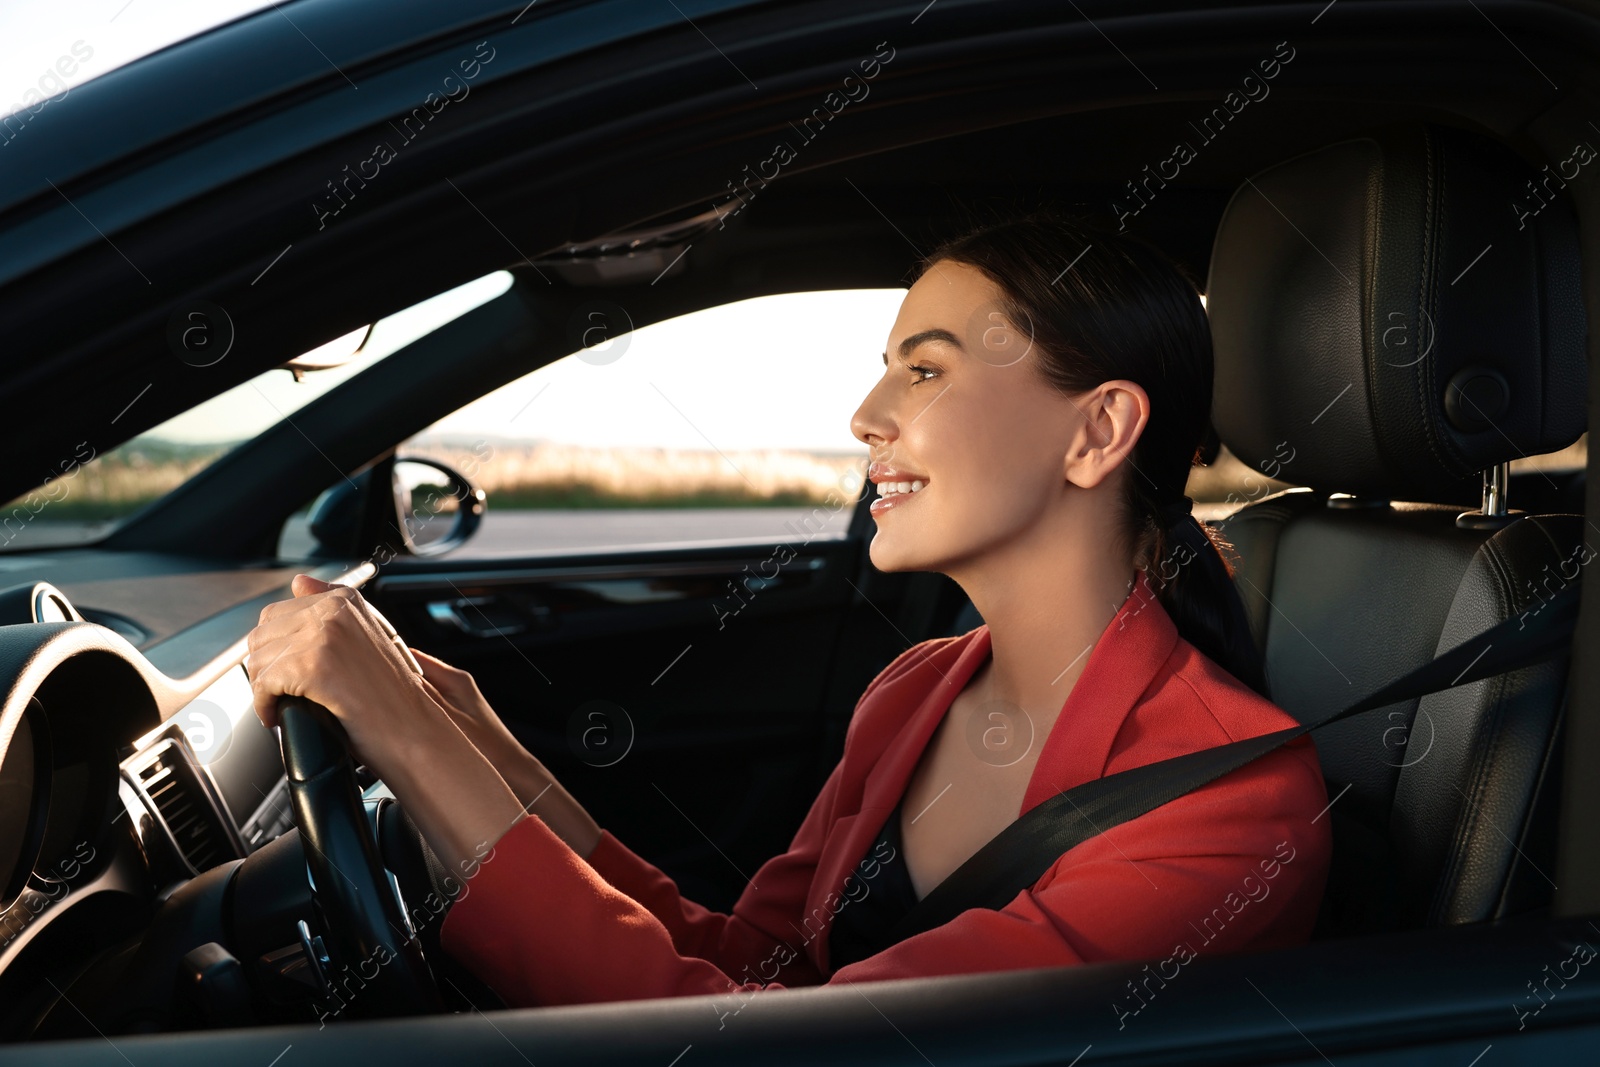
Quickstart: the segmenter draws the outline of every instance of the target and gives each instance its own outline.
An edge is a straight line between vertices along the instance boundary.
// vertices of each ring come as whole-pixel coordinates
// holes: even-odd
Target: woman
[[[963,235],[926,256],[889,336],[884,375],[855,412],[852,430],[871,450],[877,528],[870,559],[881,571],[938,570],[961,584],[987,623],[961,636],[923,641],[898,656],[867,687],[850,722],[844,752],[786,853],[761,866],[729,916],[682,899],[671,879],[607,833],[505,729],[467,674],[419,651],[416,674],[357,592],[296,577],[293,600],[268,606],[248,643],[257,712],[270,726],[280,693],[317,700],[341,719],[359,756],[389,784],[444,864],[471,876],[440,930],[444,946],[515,1006],[601,1001],[1129,959],[1163,960],[1161,975],[1199,954],[1299,943],[1311,934],[1331,853],[1326,790],[1309,736],[1076,847],[1001,911],[978,908],[893,945],[886,936],[895,920],[1009,823],[1055,793],[1115,771],[1295,725],[1264,693],[1263,670],[1216,534],[1192,518],[1185,485],[1209,417],[1213,375],[1208,321],[1193,283],[1148,244],[1038,213]]]

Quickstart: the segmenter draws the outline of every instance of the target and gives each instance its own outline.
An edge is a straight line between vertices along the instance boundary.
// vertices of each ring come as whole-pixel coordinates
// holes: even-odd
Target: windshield
[[[329,368],[296,373],[286,367],[274,368],[214,397],[98,456],[87,450],[49,483],[0,507],[0,551],[81,544],[103,538],[130,515],[177,488],[243,442],[248,441],[342,383],[415,340],[507,291],[513,281],[510,272],[498,271],[438,295],[352,333],[333,340],[298,358],[307,362],[335,360],[356,350],[348,362]]]

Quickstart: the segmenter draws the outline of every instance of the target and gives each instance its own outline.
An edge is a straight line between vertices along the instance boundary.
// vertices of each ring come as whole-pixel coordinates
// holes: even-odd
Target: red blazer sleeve
[[[478,974],[510,1005],[543,1005],[667,996],[770,984],[814,985],[823,979],[807,955],[788,946],[788,935],[806,936],[792,924],[802,914],[828,828],[836,821],[836,796],[845,764],[842,758],[827,779],[788,849],[760,867],[729,914],[717,913],[683,897],[672,879],[605,830],[586,862],[535,816],[526,816],[500,838],[448,912],[440,933],[443,948]],[[932,640],[907,650],[888,663],[863,691],[846,731],[847,751],[862,708],[880,684],[901,672]]]
[[[631,850],[606,830],[588,859],[588,866],[614,889],[644,908],[665,930],[677,955],[710,961],[726,974],[749,975],[745,980],[755,980],[759,969],[791,935],[793,918],[802,914],[828,825],[833,819],[834,802],[843,761],[831,773],[788,849],[759,868],[730,914],[717,913],[683,897],[673,879]],[[803,953],[779,967],[779,974],[785,982],[800,985],[819,983],[823,978]],[[467,885],[474,892],[483,885],[476,877]],[[447,915],[445,930],[453,936]],[[557,840],[575,860],[577,855]],[[547,830],[534,836],[554,836]]]
[[[978,908],[828,976],[840,982],[1043,967],[1111,959],[1155,959],[1158,983],[1200,953],[1297,943],[1309,936],[1325,881],[1330,848],[1325,787],[1308,737],[1066,852],[1043,878],[1000,911]],[[731,916],[716,916],[680,899],[663,874],[659,880],[609,845],[596,848],[596,862],[646,897],[651,907],[600,875],[537,818],[527,816],[504,835],[447,916],[441,932],[444,946],[515,1007],[703,994],[745,993],[815,982],[815,971],[783,940],[785,924],[801,913],[831,799],[826,786],[796,838],[796,856],[779,856],[762,868]],[[1131,999],[1118,1016],[1142,1009],[1143,1001]]]

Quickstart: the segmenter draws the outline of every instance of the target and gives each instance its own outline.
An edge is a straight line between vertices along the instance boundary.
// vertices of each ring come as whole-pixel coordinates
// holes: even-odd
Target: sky
[[[615,357],[611,348],[599,348],[592,359],[567,358],[499,389],[436,425],[440,433],[535,436],[569,443],[690,449],[783,448],[824,451],[865,449],[850,430],[850,418],[885,371],[881,355],[906,290],[878,289],[776,295],[724,305],[637,329]]]
[[[53,96],[165,46],[241,16],[271,6],[268,0],[0,0],[0,116],[37,102],[23,96],[30,87],[40,91],[41,96]]]
[[[505,437],[593,446],[656,447],[674,449],[794,449],[810,451],[852,451],[866,447],[850,431],[850,418],[884,373],[883,352],[906,289],[892,288],[774,295],[727,304],[647,326],[522,376],[432,426],[433,432],[477,438]],[[151,436],[196,443],[239,440],[257,433],[400,347],[506,291],[511,275],[502,271],[471,282],[378,322],[361,355],[339,369],[309,373],[299,383],[286,371],[273,371],[233,389],[149,432]],[[343,340],[346,353],[361,339],[353,335]]]

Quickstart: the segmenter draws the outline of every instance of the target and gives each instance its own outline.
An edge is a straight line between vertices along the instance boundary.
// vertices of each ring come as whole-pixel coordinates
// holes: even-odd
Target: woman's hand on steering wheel
[[[297,575],[291,586],[295,598],[267,605],[247,639],[246,663],[258,716],[269,727],[276,725],[279,697],[298,696],[327,708],[343,726],[353,753],[388,785],[441,860],[454,870],[475,870],[486,849],[526,813],[522,804],[491,762],[457,726],[436,688],[413,668],[380,619],[357,590]]]
[[[383,776],[397,735],[411,734],[444,713],[359,592],[351,587],[333,585],[299,574],[290,583],[295,598],[266,605],[247,639],[246,669],[251,678],[256,714],[268,728],[277,725],[277,698],[298,695],[328,708],[342,723],[357,759]],[[381,716],[367,712],[382,709]]]

